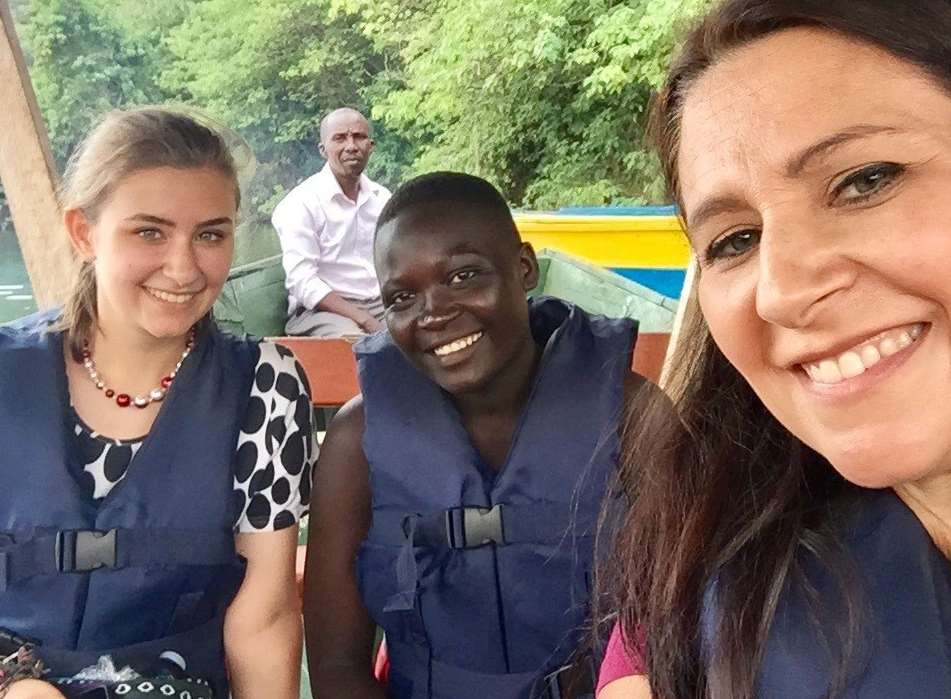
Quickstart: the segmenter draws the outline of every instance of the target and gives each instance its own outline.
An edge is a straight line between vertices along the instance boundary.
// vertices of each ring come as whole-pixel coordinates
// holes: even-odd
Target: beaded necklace
[[[173,370],[167,375],[162,378],[159,386],[150,390],[147,394],[143,395],[138,394],[133,396],[127,393],[119,392],[108,386],[99,373],[92,357],[92,353],[87,342],[84,343],[82,355],[84,367],[90,379],[97,388],[102,391],[107,399],[115,399],[116,404],[123,408],[133,406],[142,409],[154,402],[163,400],[184,361],[193,349],[195,337],[195,330],[191,329],[186,345]]]

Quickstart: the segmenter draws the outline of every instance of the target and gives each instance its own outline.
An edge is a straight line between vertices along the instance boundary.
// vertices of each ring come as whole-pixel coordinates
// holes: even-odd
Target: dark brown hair
[[[240,192],[236,167],[227,143],[217,129],[203,123],[204,117],[161,107],[144,107],[109,112],[85,138],[69,159],[58,192],[60,211],[81,210],[90,222],[97,221],[102,209],[123,179],[136,172],[161,167],[184,169],[210,168],[220,172],[234,183],[236,205],[240,206]],[[78,362],[81,358],[83,344],[96,322],[96,283],[93,262],[80,261],[64,307],[60,325],[64,331],[72,355]]]
[[[645,637],[644,646],[628,649],[644,657],[654,699],[747,699],[752,696],[767,635],[782,590],[790,580],[802,580],[801,557],[808,554],[839,581],[840,602],[847,623],[822,626],[823,639],[840,655],[839,671],[828,691],[833,696],[846,677],[846,666],[861,616],[858,595],[849,583],[849,570],[833,532],[833,515],[857,489],[843,480],[823,458],[794,437],[774,418],[713,342],[694,297],[684,300],[689,306],[666,388],[680,419],[669,419],[670,402],[658,399],[628,418],[621,478],[631,504],[607,579],[619,599],[620,621],[632,646]],[[951,91],[951,0],[728,0],[718,5],[688,36],[653,107],[652,135],[661,156],[671,196],[682,204],[677,173],[681,109],[695,80],[730,51],[779,31],[802,26],[822,29],[877,47],[926,71],[941,88]],[[701,645],[715,635],[716,643]]]

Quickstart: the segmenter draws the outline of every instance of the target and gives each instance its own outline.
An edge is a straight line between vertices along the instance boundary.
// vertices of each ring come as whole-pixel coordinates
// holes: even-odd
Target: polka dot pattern
[[[306,513],[311,484],[302,482],[310,478],[312,461],[316,459],[317,451],[313,428],[312,408],[303,370],[292,353],[284,347],[268,342],[261,342],[261,354],[252,388],[251,402],[255,405],[253,419],[249,419],[239,437],[235,489],[243,498],[244,507],[235,527],[241,532],[278,530],[293,525]]]
[[[310,496],[312,467],[318,453],[313,428],[313,414],[306,377],[291,351],[266,341],[260,343],[260,357],[256,368],[246,415],[239,435],[234,462],[234,510],[237,514],[234,530],[239,532],[272,531],[290,527],[306,514]],[[81,455],[82,471],[74,474],[82,489],[89,499],[100,502],[124,476],[145,438],[121,441],[107,438],[91,430],[74,414],[76,445]]]
[[[141,446],[143,439],[133,440],[117,440],[106,437],[87,427],[74,411],[73,415],[74,429],[78,451],[81,456],[82,472],[73,472],[82,492],[88,500],[101,501],[125,475],[132,460]]]

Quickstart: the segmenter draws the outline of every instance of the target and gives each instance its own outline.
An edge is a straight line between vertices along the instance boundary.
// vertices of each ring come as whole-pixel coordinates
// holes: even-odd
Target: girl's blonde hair
[[[240,191],[236,167],[227,143],[221,133],[189,114],[161,107],[145,107],[134,109],[110,111],[85,138],[69,159],[57,195],[61,211],[80,210],[90,223],[96,222],[103,208],[122,180],[138,171],[163,167],[182,169],[210,168],[218,171],[234,182],[236,205],[240,205]],[[73,357],[81,360],[83,345],[97,320],[96,281],[93,263],[87,260],[80,263],[65,302],[60,324]]]

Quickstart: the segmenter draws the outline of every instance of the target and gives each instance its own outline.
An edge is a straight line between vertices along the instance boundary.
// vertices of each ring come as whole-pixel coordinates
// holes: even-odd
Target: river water
[[[36,309],[29,281],[22,259],[15,235],[11,227],[1,227],[0,232],[0,323],[17,318],[32,312]]]

